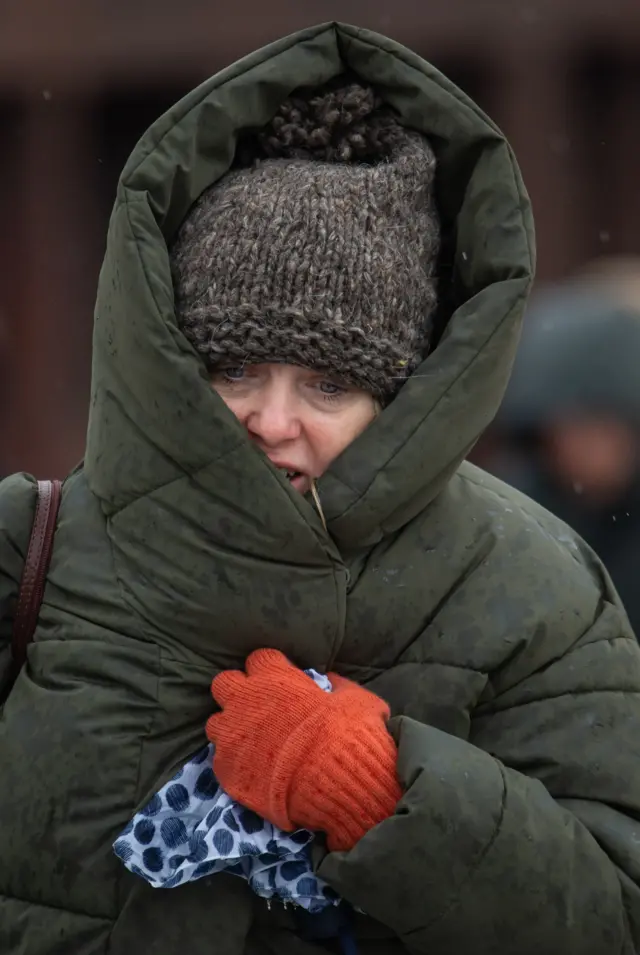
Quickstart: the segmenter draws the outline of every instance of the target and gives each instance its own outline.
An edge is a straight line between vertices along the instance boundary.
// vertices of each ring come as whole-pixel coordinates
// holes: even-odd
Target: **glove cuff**
[[[273,821],[287,832],[300,827],[327,833],[329,851],[348,851],[371,829],[393,814],[402,795],[396,772],[397,748],[381,717],[345,727],[343,721],[327,718],[312,717],[298,728],[280,754],[275,767],[271,789]],[[297,752],[297,762],[292,772],[291,757]]]

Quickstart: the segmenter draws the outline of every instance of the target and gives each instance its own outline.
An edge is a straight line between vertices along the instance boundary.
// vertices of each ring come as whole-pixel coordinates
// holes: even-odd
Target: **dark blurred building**
[[[116,178],[130,148],[148,123],[190,87],[244,53],[295,29],[335,18],[387,33],[431,60],[472,95],[511,137],[533,199],[539,233],[539,276],[557,279],[598,252],[639,253],[640,191],[637,184],[640,131],[636,113],[640,95],[640,3],[636,0],[454,0],[420,5],[416,0],[343,0],[339,3],[287,0],[223,5],[195,0],[0,0],[0,210],[0,314],[5,316],[0,432],[0,471],[27,469],[43,476],[62,475],[82,454],[87,413],[93,296]]]

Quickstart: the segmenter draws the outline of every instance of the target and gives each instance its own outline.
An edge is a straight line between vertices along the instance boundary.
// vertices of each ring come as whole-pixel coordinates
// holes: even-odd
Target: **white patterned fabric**
[[[196,754],[135,816],[113,844],[114,852],[131,872],[144,878],[154,887],[172,888],[221,871],[230,872],[247,880],[253,891],[264,898],[294,903],[313,913],[340,902],[334,892],[314,875],[311,860],[312,833],[305,830],[287,834],[232,800],[219,786],[212,770],[214,747],[209,745]],[[323,690],[332,692],[328,678],[313,671],[305,671]]]

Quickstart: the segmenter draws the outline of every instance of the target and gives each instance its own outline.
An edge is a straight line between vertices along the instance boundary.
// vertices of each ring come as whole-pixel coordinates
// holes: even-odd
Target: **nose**
[[[266,387],[261,389],[254,407],[245,419],[245,424],[250,435],[262,445],[272,448],[286,442],[292,441],[299,437],[301,432],[301,423],[294,394],[286,383],[273,381]]]

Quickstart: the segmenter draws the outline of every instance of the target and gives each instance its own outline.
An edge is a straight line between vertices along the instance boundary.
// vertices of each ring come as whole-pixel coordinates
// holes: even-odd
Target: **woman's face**
[[[293,487],[302,494],[310,489],[312,480],[321,476],[335,459],[369,424],[377,415],[377,406],[371,394],[343,383],[321,372],[286,364],[265,363],[222,367],[212,374],[212,386],[246,429],[250,438],[267,456],[274,465],[286,472]]]

